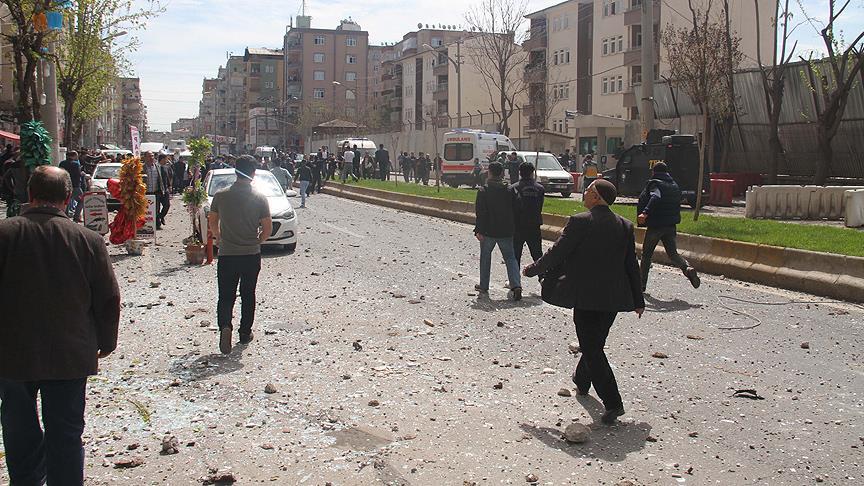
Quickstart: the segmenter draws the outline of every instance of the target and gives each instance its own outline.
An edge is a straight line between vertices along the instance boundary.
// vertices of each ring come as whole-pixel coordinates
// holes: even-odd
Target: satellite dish
[[[422,23],[418,23],[417,25],[418,29],[422,29],[423,28],[423,24]]]
[[[428,23],[427,25],[426,23],[426,29],[429,29],[430,28]]]

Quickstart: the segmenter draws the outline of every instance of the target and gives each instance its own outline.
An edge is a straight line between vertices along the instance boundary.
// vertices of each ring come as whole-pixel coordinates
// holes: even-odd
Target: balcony
[[[633,90],[632,84],[629,88],[629,91],[625,91],[624,94],[622,104],[623,107],[626,108],[637,107],[637,101],[635,93]]]
[[[624,13],[624,25],[627,26],[633,25],[640,24],[642,19],[642,5],[632,7]],[[655,3],[654,8],[654,16],[655,24],[660,18],[660,11],[661,11],[659,3]]]
[[[445,58],[443,64],[439,59],[438,63],[433,69],[433,76],[447,76],[449,73],[449,61]]]
[[[530,38],[523,43],[523,48],[527,51],[532,51],[545,50],[547,47],[548,39],[545,28],[545,26],[541,29],[531,29]]]
[[[395,96],[397,97],[392,98],[389,103],[390,108],[395,109],[401,109],[403,105],[403,101],[401,96]]]
[[[541,83],[545,83],[547,79],[547,69],[545,63],[540,63],[538,64],[531,64],[527,65],[523,74],[523,81],[528,84]]]
[[[433,100],[437,101],[444,100],[448,99],[449,95],[449,83],[438,83],[433,93]]]
[[[624,51],[624,59],[623,64],[624,66],[641,65],[642,55],[642,50],[641,46],[639,47],[633,47],[629,49]],[[655,59],[659,59],[659,47],[655,46]]]

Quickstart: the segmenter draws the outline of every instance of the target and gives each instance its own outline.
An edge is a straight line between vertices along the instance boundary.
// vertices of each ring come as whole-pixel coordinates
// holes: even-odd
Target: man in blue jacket
[[[656,246],[661,240],[669,258],[675,266],[681,269],[694,288],[698,288],[701,282],[696,270],[682,257],[677,253],[677,225],[681,220],[680,210],[681,200],[681,191],[675,181],[669,173],[667,164],[660,162],[654,165],[652,178],[648,182],[640,195],[637,207],[637,220],[639,225],[647,227],[642,250],[641,269],[642,287],[643,293],[646,288],[653,255]]]

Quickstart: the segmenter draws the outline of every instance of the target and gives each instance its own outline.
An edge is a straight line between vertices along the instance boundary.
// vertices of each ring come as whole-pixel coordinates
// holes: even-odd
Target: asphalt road
[[[193,484],[212,473],[230,471],[241,484],[411,484],[415,485],[524,484],[531,474],[542,484],[813,484],[860,484],[864,475],[862,412],[864,404],[863,308],[707,275],[697,291],[677,271],[655,265],[649,285],[649,310],[641,320],[632,314],[618,316],[606,349],[616,372],[627,412],[619,425],[608,427],[598,423],[602,407],[595,398],[559,397],[562,387],[575,391],[569,377],[577,358],[567,347],[576,340],[570,313],[541,303],[536,279],[524,282],[526,298],[518,304],[506,301],[504,265],[493,260],[493,288],[489,300],[476,297],[478,246],[468,226],[316,194],[300,212],[300,241],[296,254],[266,252],[259,283],[255,342],[219,356],[215,323],[215,266],[185,267],[180,245],[188,219],[177,201],[158,245],[143,257],[127,257],[122,249],[112,248],[124,296],[119,348],[89,385],[86,439],[88,484]],[[575,420],[592,428],[589,442],[568,445],[560,433]],[[178,438],[178,454],[160,454],[165,435]],[[739,389],[754,389],[762,400],[733,397]],[[117,468],[116,461],[142,459],[137,467]]]

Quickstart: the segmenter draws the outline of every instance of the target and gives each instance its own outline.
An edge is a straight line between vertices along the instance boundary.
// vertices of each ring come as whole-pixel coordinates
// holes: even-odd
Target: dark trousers
[[[514,236],[514,246],[517,262],[521,262],[521,258],[525,244],[527,244],[532,258],[535,262],[543,256],[542,245],[542,239],[540,227],[527,229],[518,228]]]
[[[160,208],[158,210],[157,219],[160,224],[165,224],[165,217],[168,213],[171,203],[170,204],[171,193],[165,192],[156,196],[159,203]]]
[[[389,165],[382,165],[380,171],[380,178],[383,182],[384,181],[388,180],[389,176]]]
[[[261,254],[254,255],[230,256],[219,256],[217,264],[218,298],[217,319],[219,328],[232,327],[233,311],[239,283],[241,302],[241,316],[239,332],[241,336],[251,333],[254,320],[256,300],[255,294],[261,265]]]
[[[309,188],[309,193],[313,193],[317,191],[319,194],[323,186],[322,180],[322,176],[321,172],[313,172],[313,176],[312,181]]]
[[[2,428],[8,473],[12,485],[42,485],[46,479],[51,486],[83,485],[84,453],[81,436],[84,428],[86,378],[72,380],[24,382],[13,382],[0,379],[0,424]],[[37,392],[41,394],[42,427],[37,409]]]
[[[574,321],[578,340],[582,355],[573,376],[573,380],[581,390],[588,390],[592,384],[607,410],[619,407],[623,404],[614,375],[604,351],[604,347],[610,329],[617,315],[617,312],[604,312],[580,310],[576,309],[574,313]]]
[[[674,265],[684,271],[689,267],[689,263],[677,253],[677,231],[675,226],[667,226],[665,227],[649,227],[646,231],[642,249],[641,266],[640,264],[643,291],[646,288],[654,251],[658,242],[662,241],[666,254]]]

